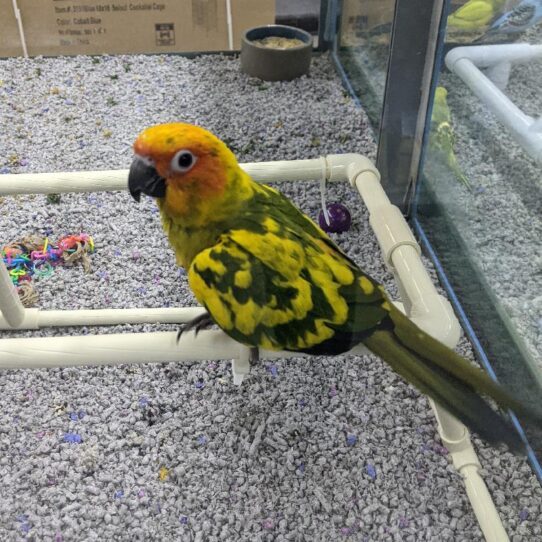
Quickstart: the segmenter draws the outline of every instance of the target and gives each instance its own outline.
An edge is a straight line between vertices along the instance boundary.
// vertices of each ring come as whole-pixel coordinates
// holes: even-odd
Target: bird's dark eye
[[[186,152],[181,154],[180,154],[177,159],[177,163],[180,168],[187,168],[191,166],[192,165],[193,157],[190,153]]]
[[[170,166],[172,171],[184,173],[192,168],[196,162],[197,158],[193,154],[193,153],[187,150],[179,150],[174,156],[171,161],[171,165]]]

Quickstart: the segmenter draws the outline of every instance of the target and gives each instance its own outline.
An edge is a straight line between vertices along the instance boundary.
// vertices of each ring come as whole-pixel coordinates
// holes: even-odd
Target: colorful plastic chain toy
[[[77,235],[71,235],[60,238],[56,246],[50,243],[48,238],[44,239],[38,236],[25,237],[21,242],[12,243],[2,248],[0,254],[6,266],[14,285],[18,286],[25,282],[31,281],[33,276],[40,278],[46,277],[51,275],[55,266],[66,263],[72,263],[80,259],[86,272],[90,269],[90,262],[87,254],[94,251],[94,243],[92,237],[84,233]]]

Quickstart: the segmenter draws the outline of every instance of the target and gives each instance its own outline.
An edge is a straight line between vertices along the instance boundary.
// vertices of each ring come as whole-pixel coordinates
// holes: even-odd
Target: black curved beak
[[[128,186],[131,195],[138,203],[142,193],[152,197],[160,198],[165,197],[166,191],[166,182],[164,178],[159,175],[154,167],[150,165],[136,155],[132,163],[129,171]]]

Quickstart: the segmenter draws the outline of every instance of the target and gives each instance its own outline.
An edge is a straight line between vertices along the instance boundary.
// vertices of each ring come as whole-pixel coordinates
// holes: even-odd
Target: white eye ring
[[[184,173],[188,171],[196,164],[197,158],[191,151],[184,149],[177,151],[177,152],[172,159],[170,165],[170,169],[175,172]]]

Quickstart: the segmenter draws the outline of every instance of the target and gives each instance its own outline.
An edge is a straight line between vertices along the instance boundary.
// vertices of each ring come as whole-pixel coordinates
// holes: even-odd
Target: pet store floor
[[[312,540],[480,541],[482,536],[459,477],[439,440],[429,403],[373,356],[332,358],[294,359],[260,362],[240,389],[233,385],[228,361],[200,363],[47,370],[11,370],[0,373],[1,416],[0,421],[0,540]],[[131,160],[131,144],[138,132],[150,124],[178,120],[203,125],[228,142],[241,161],[309,158],[330,153],[361,152],[375,158],[375,144],[365,116],[345,94],[327,56],[314,57],[310,76],[292,82],[264,83],[240,74],[237,57],[207,56],[191,60],[176,56],[91,57],[0,61],[0,173],[128,168]],[[57,267],[51,276],[34,281],[41,308],[77,308],[182,306],[195,303],[163,235],[154,203],[147,199],[137,206],[126,192],[62,195],[60,203],[49,203],[44,195],[3,198],[0,204],[0,245],[36,234],[55,240],[69,234],[87,232],[97,242],[88,275],[80,265]],[[491,449],[475,438],[486,481],[512,541],[542,540],[542,488],[524,459]],[[354,215],[352,230],[335,238],[356,261],[397,295],[392,279],[384,267],[363,206],[348,186],[331,187],[330,198],[345,201]],[[318,185],[285,183],[280,186],[307,213],[315,218],[319,209]],[[169,329],[173,326],[125,326],[111,328],[43,330],[39,332],[2,333],[7,336],[126,332]],[[471,357],[470,345],[463,339],[459,350]]]

